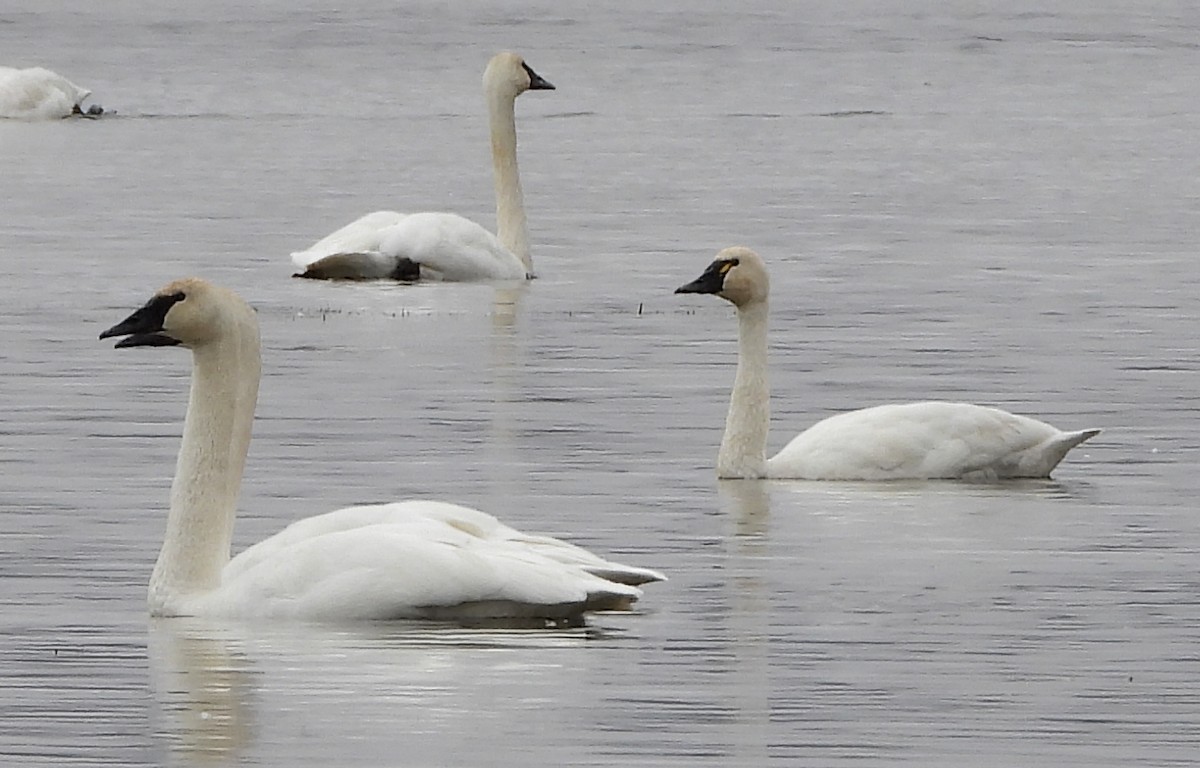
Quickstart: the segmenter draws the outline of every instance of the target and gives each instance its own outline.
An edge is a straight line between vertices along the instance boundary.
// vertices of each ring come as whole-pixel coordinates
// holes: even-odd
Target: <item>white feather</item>
[[[61,75],[40,67],[21,69],[0,66],[0,117],[25,120],[51,120],[71,116],[91,92],[76,85]]]

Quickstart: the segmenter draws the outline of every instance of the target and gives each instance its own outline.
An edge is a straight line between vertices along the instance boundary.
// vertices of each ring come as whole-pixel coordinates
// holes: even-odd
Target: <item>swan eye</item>
[[[168,296],[168,298],[174,303],[176,303],[184,300],[187,298],[185,293],[181,291],[178,291]]]
[[[731,269],[739,264],[739,261],[736,257],[727,261],[723,262],[719,269],[720,274],[723,275],[727,273]]]

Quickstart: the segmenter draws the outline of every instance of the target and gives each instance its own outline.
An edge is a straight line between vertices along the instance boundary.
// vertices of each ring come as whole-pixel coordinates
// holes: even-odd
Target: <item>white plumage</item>
[[[259,333],[254,311],[231,291],[194,278],[168,284],[147,304],[100,337],[122,336],[119,347],[184,345],[193,351],[193,381],[163,546],[151,578],[148,604],[153,615],[335,620],[438,619],[576,619],[585,611],[625,608],[642,594],[635,585],[664,578],[655,571],[614,563],[561,540],[521,533],[484,512],[444,502],[419,500],[351,507],[302,520],[230,559],[230,543],[260,377]]]
[[[529,250],[526,215],[518,171],[515,120],[515,99],[527,90],[549,90],[555,87],[535,73],[518,55],[504,51],[493,57],[484,73],[484,88],[488,103],[497,213],[497,234],[455,213],[429,212],[406,214],[390,211],[378,211],[359,218],[309,247],[290,255],[295,266],[302,271],[296,276],[317,279],[375,279],[472,281],[477,280],[522,280],[532,276],[532,260]]]
[[[0,66],[0,117],[24,120],[52,120],[77,115],[84,115],[81,104],[92,93],[52,71],[38,67],[21,69]]]
[[[755,252],[741,247],[723,250],[700,278],[678,289],[676,293],[712,293],[736,305],[739,322],[739,359],[718,462],[718,475],[723,478],[763,478],[829,480],[951,479],[974,480],[1047,477],[1072,447],[1100,433],[1096,428],[1066,433],[1038,420],[994,408],[958,402],[924,402],[884,405],[838,414],[821,421],[796,436],[776,455],[768,460],[765,453],[769,422],[769,389],[767,379],[767,332],[769,279],[764,261]]]

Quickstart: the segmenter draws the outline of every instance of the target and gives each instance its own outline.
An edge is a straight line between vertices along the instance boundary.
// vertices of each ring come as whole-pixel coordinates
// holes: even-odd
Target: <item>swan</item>
[[[774,458],[765,458],[769,420],[769,392],[767,374],[768,273],[763,259],[749,248],[735,247],[722,250],[699,278],[678,288],[675,293],[715,294],[735,305],[739,324],[738,364],[716,470],[720,478],[761,478],[825,480],[957,479],[978,481],[1011,478],[1045,478],[1073,447],[1100,433],[1099,429],[1063,432],[1044,422],[990,407],[957,402],[923,402],[883,405],[833,415],[795,436]]]
[[[497,619],[575,620],[585,611],[626,608],[642,594],[636,585],[665,579],[658,571],[614,563],[558,539],[521,533],[482,511],[439,501],[417,500],[349,507],[299,521],[230,559],[231,539],[260,380],[260,340],[255,311],[234,292],[196,277],[170,283],[128,318],[100,334],[101,339],[120,337],[116,348],[182,346],[192,351],[193,371],[190,396],[171,494],[165,538],[149,583],[148,600],[151,615],[250,618],[266,617],[317,621],[415,619],[466,621]]]
[[[554,90],[554,86],[532,70],[518,54],[503,51],[492,58],[484,71],[483,82],[489,114],[497,215],[497,234],[458,214],[439,212],[405,214],[389,211],[375,211],[339,229],[303,251],[291,253],[293,264],[302,271],[295,276],[318,279],[373,279],[470,281],[475,280],[523,280],[533,276],[525,211],[516,155],[515,99],[527,90]]]
[[[0,66],[0,117],[25,120],[51,120],[73,116],[96,117],[103,114],[103,109],[96,104],[83,111],[82,102],[92,93],[58,74],[40,67],[21,69]]]

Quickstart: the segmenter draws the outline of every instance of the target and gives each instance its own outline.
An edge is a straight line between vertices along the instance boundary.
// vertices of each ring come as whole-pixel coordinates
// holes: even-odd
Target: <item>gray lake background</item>
[[[0,66],[47,66],[85,86],[112,115],[100,120],[0,124],[0,765],[519,766],[1184,766],[1200,762],[1199,318],[1200,314],[1200,8],[1186,3],[767,0],[637,3],[535,2],[106,2],[18,0],[0,7]],[[426,496],[481,507],[520,529],[552,534],[669,575],[629,614],[601,615],[572,631],[487,631],[418,624],[334,628],[148,620],[144,588],[159,545],[191,366],[181,350],[117,350],[95,338],[171,279],[195,273],[234,287],[260,311],[265,372],[234,547],[239,550],[299,518],[358,503]],[[995,485],[717,482],[713,468],[736,358],[733,309],[714,298],[671,295],[731,244],[752,245],[772,266],[772,452],[816,419],[851,407],[933,398],[975,401],[1104,434],[1069,454],[1051,481]],[[452,210],[493,226],[493,197],[480,72],[499,49],[515,49],[558,90],[525,94],[517,103],[520,159],[538,279],[526,286],[335,284],[293,280],[288,255],[368,210]]]

